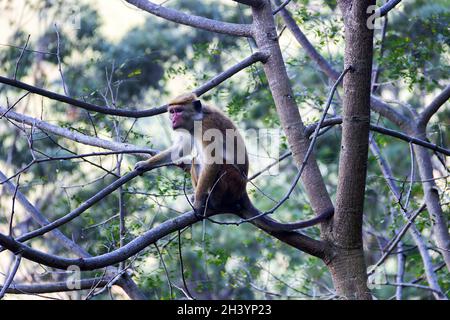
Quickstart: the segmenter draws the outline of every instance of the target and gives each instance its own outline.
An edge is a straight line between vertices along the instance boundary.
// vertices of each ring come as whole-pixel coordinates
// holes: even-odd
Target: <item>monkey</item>
[[[260,224],[269,231],[289,231],[309,227],[329,219],[334,213],[335,209],[331,208],[311,219],[294,223],[281,223],[261,213],[252,203],[247,193],[246,189],[249,166],[248,156],[244,141],[237,128],[228,116],[216,107],[202,103],[194,93],[187,93],[179,96],[169,102],[168,107],[169,117],[173,131],[182,133],[172,146],[147,160],[135,163],[135,171],[145,171],[165,165],[174,164],[188,171],[190,170],[192,183],[195,191],[194,196],[193,208],[196,213],[203,216],[206,209],[226,210],[230,209],[234,212],[243,212],[245,217],[255,218],[255,222]]]

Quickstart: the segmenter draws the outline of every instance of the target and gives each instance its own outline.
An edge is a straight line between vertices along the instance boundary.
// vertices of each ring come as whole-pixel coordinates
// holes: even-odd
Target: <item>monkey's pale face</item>
[[[184,119],[185,113],[184,106],[180,105],[169,106],[169,120],[170,118],[172,124],[172,128],[175,130],[183,127],[185,121]]]
[[[185,105],[172,105],[168,107],[169,114],[169,118],[171,121],[173,130],[184,129],[189,131],[193,129],[194,125],[194,120],[198,119],[200,113],[196,112],[191,104]]]

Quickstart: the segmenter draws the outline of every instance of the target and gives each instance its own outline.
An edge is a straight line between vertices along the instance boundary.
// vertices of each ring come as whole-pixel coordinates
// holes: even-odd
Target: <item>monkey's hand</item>
[[[141,175],[145,170],[150,169],[150,165],[149,165],[148,161],[140,161],[136,163],[134,167],[134,170],[136,170],[140,172]]]

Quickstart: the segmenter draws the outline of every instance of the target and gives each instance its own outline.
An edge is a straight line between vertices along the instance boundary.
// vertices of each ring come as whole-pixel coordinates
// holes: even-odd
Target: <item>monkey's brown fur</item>
[[[253,206],[246,192],[247,177],[249,168],[247,151],[243,140],[232,121],[220,110],[212,106],[201,103],[195,94],[189,93],[178,96],[169,102],[168,109],[174,130],[182,129],[187,130],[199,149],[200,157],[194,158],[189,165],[191,173],[192,183],[195,189],[194,209],[202,211],[206,207],[215,209],[238,208],[248,213],[252,216],[258,216],[262,213]],[[204,138],[204,133],[210,129],[220,130],[222,137],[226,137],[227,129],[235,132],[234,147],[234,153],[231,158],[225,156],[222,163],[212,163],[212,156],[205,151],[214,140],[208,142]],[[333,215],[335,211],[331,209],[309,220],[290,224],[280,223],[266,216],[261,216],[258,220],[267,228],[273,231],[281,231],[292,230],[307,227],[321,222]],[[172,155],[179,153],[180,145],[175,145],[145,161],[138,162],[135,167],[136,170],[146,170],[175,160]],[[201,121],[201,135],[195,134],[194,125],[195,121]],[[237,151],[240,146],[243,153],[244,162],[239,164]],[[226,138],[223,142],[223,149],[227,151]]]

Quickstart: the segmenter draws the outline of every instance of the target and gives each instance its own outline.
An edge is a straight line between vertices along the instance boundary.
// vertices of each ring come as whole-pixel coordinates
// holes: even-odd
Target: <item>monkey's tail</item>
[[[256,225],[260,226],[265,229],[275,232],[280,231],[290,231],[309,227],[325,221],[331,218],[334,214],[334,208],[331,208],[311,219],[293,223],[282,223],[277,221],[266,215],[255,207],[252,203],[247,194],[242,198],[240,205],[241,205],[241,209],[240,213],[242,218],[247,219],[253,220]]]

